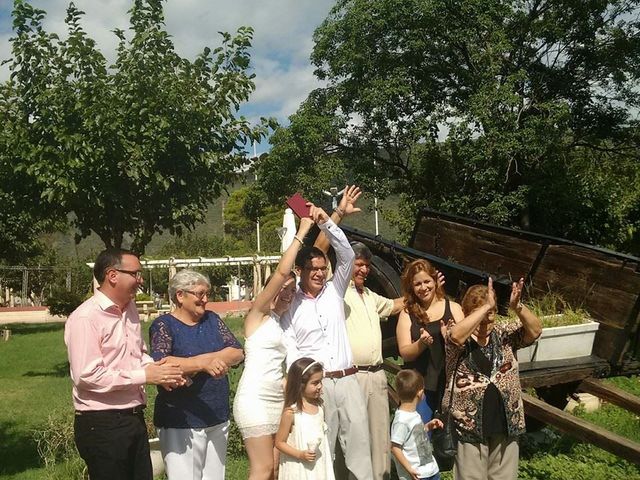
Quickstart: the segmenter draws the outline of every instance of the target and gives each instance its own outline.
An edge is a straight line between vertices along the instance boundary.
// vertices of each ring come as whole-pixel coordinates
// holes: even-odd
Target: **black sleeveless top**
[[[446,383],[445,370],[445,354],[444,339],[441,333],[440,326],[440,321],[448,322],[452,317],[450,306],[449,299],[445,297],[445,309],[442,317],[435,321],[431,321],[424,325],[410,315],[411,325],[410,331],[412,343],[416,341],[420,338],[420,329],[423,328],[434,338],[433,344],[427,347],[415,361],[405,362],[404,368],[411,368],[416,370],[424,376],[425,390],[428,391],[436,392],[440,401],[444,393]]]

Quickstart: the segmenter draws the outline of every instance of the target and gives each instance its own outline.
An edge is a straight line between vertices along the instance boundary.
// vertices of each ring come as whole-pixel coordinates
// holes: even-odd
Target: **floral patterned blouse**
[[[226,375],[220,378],[214,378],[205,372],[199,372],[192,377],[193,384],[168,391],[159,386],[154,409],[154,424],[159,427],[168,428],[203,428],[223,423],[229,419],[229,383]],[[221,350],[227,347],[242,348],[239,342],[217,314],[207,310],[197,325],[186,325],[169,313],[155,319],[150,328],[150,340],[152,357],[157,361],[167,356],[190,357]]]
[[[450,324],[445,344],[446,348],[446,360],[447,386],[442,404],[444,409],[448,409],[453,373],[459,358],[461,358],[456,374],[451,412],[456,424],[458,434],[461,441],[473,443],[482,443],[486,437],[483,431],[483,403],[487,389],[492,384],[496,387],[503,404],[506,423],[507,437],[515,437],[525,432],[525,423],[518,364],[515,353],[520,348],[528,345],[524,343],[525,332],[521,322],[496,325],[490,335],[490,341],[486,347],[479,347],[471,338],[461,347],[450,341]],[[480,348],[491,363],[490,376],[483,374],[470,352],[475,348]],[[485,422],[497,423],[492,419],[484,419]]]

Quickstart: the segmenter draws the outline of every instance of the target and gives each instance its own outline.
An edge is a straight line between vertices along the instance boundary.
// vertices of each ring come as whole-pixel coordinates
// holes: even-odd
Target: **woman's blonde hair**
[[[461,303],[462,310],[465,316],[469,315],[469,314],[486,303],[488,296],[488,287],[485,285],[474,285],[469,288],[466,292]]]
[[[403,292],[405,308],[410,316],[418,320],[419,323],[426,324],[429,320],[428,315],[422,310],[420,300],[415,294],[413,286],[413,280],[415,275],[420,272],[424,272],[432,278],[436,284],[435,295],[438,300],[444,298],[444,291],[437,281],[437,271],[431,263],[423,259],[419,259],[409,263],[405,268],[401,280],[401,284]]]

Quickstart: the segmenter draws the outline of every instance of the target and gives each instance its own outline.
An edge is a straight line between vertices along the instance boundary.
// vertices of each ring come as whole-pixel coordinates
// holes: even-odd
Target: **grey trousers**
[[[369,434],[365,402],[359,385],[354,374],[338,379],[323,378],[323,391],[322,396],[324,404],[325,420],[328,426],[328,434],[331,452],[335,452],[336,441],[339,441],[344,454],[346,466],[349,471],[349,478],[360,480],[369,480],[373,479]]]
[[[517,439],[498,436],[490,438],[487,443],[473,443],[459,442],[454,467],[454,480],[516,480],[518,473],[519,447]]]

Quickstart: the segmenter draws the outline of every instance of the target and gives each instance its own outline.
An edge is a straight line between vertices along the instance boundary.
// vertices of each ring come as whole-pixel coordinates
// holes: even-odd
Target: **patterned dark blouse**
[[[519,348],[524,347],[524,329],[521,323],[497,324],[491,334],[489,345],[481,348],[483,355],[490,359],[490,375],[483,374],[478,364],[474,359],[478,357],[469,353],[475,347],[479,348],[475,342],[468,341],[462,348],[452,343],[448,332],[445,344],[446,354],[447,386],[442,404],[444,408],[448,407],[453,373],[458,359],[462,356],[455,380],[452,410],[460,440],[473,443],[482,443],[486,436],[483,431],[483,405],[488,387],[492,384],[496,387],[503,402],[507,436],[514,437],[525,432],[524,410],[522,401],[518,365],[515,353]],[[484,422],[495,425],[495,419],[485,418]]]
[[[215,378],[204,372],[200,372],[192,377],[193,383],[187,387],[181,387],[169,392],[159,386],[154,409],[154,423],[157,427],[170,428],[202,428],[226,422],[229,418],[229,384],[227,376]],[[167,356],[190,357],[221,350],[227,347],[242,348],[238,341],[216,313],[206,311],[200,322],[192,326],[186,325],[170,314],[163,315],[154,320],[150,328],[151,356],[157,361]]]

